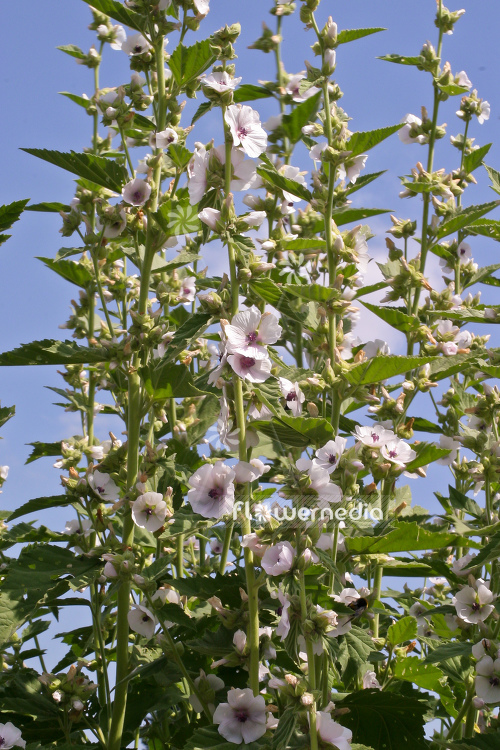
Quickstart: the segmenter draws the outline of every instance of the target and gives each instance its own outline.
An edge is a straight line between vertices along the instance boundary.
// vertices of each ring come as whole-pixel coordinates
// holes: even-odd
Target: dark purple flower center
[[[2,747],[5,743],[5,738],[0,736],[0,747]]]
[[[145,515],[149,518],[153,513],[153,509],[149,507],[147,507],[144,511]]]
[[[337,459],[336,455],[332,454],[331,453],[328,457],[328,463],[332,465],[335,465],[337,461]]]
[[[105,491],[105,487],[101,486],[97,486],[96,489],[98,493],[104,493]]]
[[[238,722],[245,723],[248,719],[249,718],[248,714],[246,710],[239,710],[235,712],[235,718],[236,718]]]
[[[294,391],[287,393],[286,400],[287,402],[296,401],[297,399],[297,395]]]
[[[145,614],[142,618],[142,622],[148,622],[150,621],[150,617],[149,616]]]
[[[133,194],[132,196],[134,201],[137,202],[141,202],[143,199],[143,195],[141,190],[136,190]]]
[[[135,54],[140,54],[142,51],[142,45],[138,44],[136,45],[135,45],[133,49]]]
[[[258,335],[259,334],[255,331],[248,333],[246,337],[248,343],[254,343],[257,339]]]
[[[238,128],[238,135],[240,138],[248,136],[248,132],[246,128],[242,127]]]
[[[476,602],[472,604],[472,610],[476,612],[480,610],[481,609],[481,605],[478,603]]]
[[[372,441],[375,443],[379,441],[380,439],[379,435],[377,433],[373,432],[371,434]]]
[[[492,676],[489,681],[491,686],[496,687],[498,687],[500,684],[500,679],[496,676]]]
[[[220,498],[223,494],[223,489],[220,487],[215,487],[211,489],[210,489],[208,493],[208,496],[212,499],[216,499]]]
[[[389,451],[389,457],[392,458],[396,458],[397,456],[398,455],[396,450],[393,450]]]
[[[243,367],[249,369],[255,365],[256,361],[254,358],[250,357],[243,356],[241,359],[241,363]]]

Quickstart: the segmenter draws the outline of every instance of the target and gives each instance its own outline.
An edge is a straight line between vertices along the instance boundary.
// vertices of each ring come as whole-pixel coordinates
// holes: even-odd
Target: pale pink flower
[[[362,170],[365,166],[368,156],[369,155],[363,154],[347,160],[347,163],[339,165],[338,174],[339,179],[344,180],[353,184],[356,182]]]
[[[406,442],[397,438],[388,441],[382,446],[381,451],[382,456],[392,463],[402,468],[415,459],[417,454]]]
[[[462,444],[452,438],[441,434],[440,439],[439,447],[441,448],[450,450],[449,455],[437,460],[437,464],[449,466],[456,460],[461,445]]]
[[[230,105],[227,109],[225,115],[225,120],[229,127],[232,135],[235,146],[241,146],[247,155],[251,157],[257,157],[267,149],[267,134],[262,127],[258,112],[246,105]]]
[[[128,613],[127,617],[130,628],[134,631],[145,637],[149,640],[153,637],[158,622],[156,618],[149,609],[141,605],[133,605],[133,606]]]
[[[477,696],[486,703],[500,703],[500,658],[494,659],[488,655],[483,657],[476,667],[477,675],[475,679],[475,685]]]
[[[169,146],[178,142],[178,134],[174,129],[170,128],[166,128],[165,130],[151,134],[149,141],[150,146],[154,148],[161,149],[165,149]]]
[[[242,311],[233,316],[231,323],[224,326],[224,332],[227,338],[227,349],[229,353],[247,354],[256,358],[263,358],[267,356],[266,345],[276,343],[281,336],[282,330],[275,315],[271,313],[261,314],[257,307],[253,306],[247,310]]]
[[[304,176],[305,173],[300,171],[299,168],[289,165],[284,165],[279,169],[279,173],[288,179],[292,180],[305,187],[306,183]],[[283,195],[286,201],[293,203],[300,202],[298,201],[303,200],[292,193],[283,190]]]
[[[402,122],[404,122],[403,127],[399,129],[398,134],[399,138],[403,143],[408,144],[418,143],[421,144],[428,142],[428,136],[421,134],[417,134],[418,130],[422,125],[422,120],[418,117],[411,114],[407,114]]]
[[[253,482],[262,475],[259,472],[258,468],[247,462],[243,461],[239,461],[234,467],[235,478],[234,480],[236,484],[243,484],[249,482]]]
[[[300,84],[305,78],[305,73],[303,70],[302,72],[291,76],[285,87],[286,93],[292,96],[293,101],[300,103],[313,96],[320,90],[316,87],[312,86],[302,93],[300,91]]]
[[[455,77],[455,83],[460,86],[466,87],[468,89],[472,88],[472,83],[468,77],[466,72],[464,71],[460,71]]]
[[[254,698],[253,691],[249,688],[242,689],[232,688],[227,695],[228,702],[219,704],[213,715],[213,722],[219,725],[218,731],[228,741],[237,744],[250,744],[264,735],[266,731],[266,712],[265,699],[260,695]]]
[[[126,227],[126,214],[123,208],[119,212],[119,217],[111,224],[103,224],[99,216],[97,217],[96,224],[97,230],[103,233],[103,237],[110,239],[118,237]]]
[[[253,211],[248,214],[242,216],[241,219],[247,224],[249,228],[256,228],[260,227],[267,217],[266,211]]]
[[[363,350],[367,358],[371,358],[382,355],[384,356],[390,354],[390,348],[387,342],[383,340],[379,339],[375,339],[374,341],[370,341],[363,345]]]
[[[309,475],[311,479],[311,483],[310,487],[318,493],[318,500],[317,504],[319,508],[324,508],[330,504],[337,504],[342,501],[343,496],[342,491],[338,486],[330,481],[330,475],[328,471],[317,464],[313,464],[309,471]]]
[[[472,624],[476,624],[487,619],[494,609],[493,603],[496,598],[481,578],[476,581],[475,588],[468,586],[461,589],[452,599],[452,603],[455,607],[457,612],[457,616],[467,623]]]
[[[251,382],[260,383],[268,379],[271,373],[271,362],[267,355],[258,359],[254,356],[250,356],[242,353],[237,353],[228,355],[227,360],[232,369],[238,376]]]
[[[377,689],[381,690],[382,689],[374,671],[367,670],[363,677],[363,689]]]
[[[253,552],[253,554],[259,557],[262,557],[268,548],[268,546],[260,542],[260,537],[254,532],[249,534],[243,535],[241,542],[241,546],[248,549]]]
[[[125,41],[127,37],[125,30],[123,26],[116,24],[118,25],[113,25],[113,33],[114,41],[110,43],[110,47],[115,50],[122,50],[122,45]],[[108,28],[105,26],[106,30]]]
[[[4,724],[0,723],[0,747],[4,750],[10,750],[15,746],[25,748],[26,742],[21,737],[21,730],[16,727],[11,722],[7,722]]]
[[[184,304],[188,304],[192,303],[195,299],[196,291],[196,279],[191,276],[187,276],[181,280],[181,289],[180,289],[178,301]]]
[[[356,426],[355,431],[353,434],[357,441],[367,446],[379,448],[386,444],[390,440],[394,439],[395,435],[392,430],[388,430],[377,424],[370,426]]]
[[[339,750],[350,750],[352,739],[352,731],[333,720],[330,714],[322,711],[317,711],[317,730],[318,734],[323,741],[332,745]]]
[[[281,615],[280,620],[276,628],[276,635],[283,641],[288,636],[290,629],[290,622],[288,610],[291,603],[287,596],[283,593],[281,589],[278,589],[277,596],[280,602],[281,606],[277,613]]]
[[[285,407],[286,409],[291,411],[294,416],[299,416],[302,411],[302,405],[305,399],[305,395],[301,390],[298,383],[293,383],[286,378],[280,377],[278,379],[280,390],[286,402]]]
[[[212,229],[212,231],[216,231],[216,227],[217,223],[221,221],[221,212],[215,208],[206,207],[198,214],[198,218],[204,223]]]
[[[151,532],[155,532],[164,525],[167,513],[167,507],[162,494],[154,492],[146,492],[138,497],[133,503],[132,508],[132,517],[136,525],[146,529]]]
[[[213,692],[213,697],[215,700],[215,693],[225,687],[222,679],[213,674],[206,675],[202,669],[200,676],[193,681],[196,688],[200,688],[204,695],[207,687]],[[191,694],[189,700],[195,712],[202,713],[203,711],[203,707],[195,694]],[[213,711],[215,707],[209,697],[208,707]]]
[[[236,86],[241,82],[242,78],[232,78],[226,70],[221,72],[214,72],[207,76],[201,79],[202,85],[211,88],[220,93],[222,93],[235,90]]]
[[[480,105],[480,112],[478,116],[478,120],[479,124],[483,124],[487,120],[489,120],[491,111],[490,103],[487,101],[482,101]]]
[[[196,142],[193,156],[188,165],[187,171],[188,179],[188,188],[190,199],[190,204],[193,205],[197,204],[205,194],[207,186],[207,171],[210,155],[203,144]]]
[[[209,10],[209,0],[193,0],[195,7],[198,12],[198,14],[205,16],[208,14]]]
[[[206,518],[220,518],[232,511],[234,500],[234,482],[235,472],[219,460],[216,464],[206,464],[199,468],[190,478],[187,483],[193,488],[188,491],[188,500],[194,511]]]
[[[289,571],[292,567],[295,555],[295,550],[287,540],[276,544],[268,548],[263,556],[261,564],[266,573],[272,576],[276,576]]]
[[[151,186],[146,181],[139,178],[136,178],[126,184],[122,190],[122,195],[125,202],[134,206],[141,206],[145,204],[151,195]]]
[[[338,461],[345,449],[347,443],[347,439],[340,437],[338,437],[333,440],[328,441],[323,447],[317,450],[315,454],[317,464],[324,469],[330,474],[337,468]]]

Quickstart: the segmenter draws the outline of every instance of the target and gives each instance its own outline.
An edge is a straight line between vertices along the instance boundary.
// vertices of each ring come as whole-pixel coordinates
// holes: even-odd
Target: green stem
[[[475,729],[477,710],[472,702],[467,710],[464,732],[463,734],[464,738],[472,738],[475,733]]]
[[[184,535],[180,534],[177,538],[176,545],[176,560],[177,578],[184,578]]]
[[[221,555],[219,570],[222,575],[225,573],[225,569],[227,564],[227,560],[232,538],[234,527],[234,522],[232,519],[226,527],[222,552]]]
[[[474,682],[469,688],[465,700],[454,721],[447,735],[447,740],[451,741],[453,739],[460,733],[462,726],[463,719],[467,714],[475,694]]]
[[[374,577],[374,597],[375,601],[380,601],[382,587],[383,571],[383,565],[377,564]],[[379,620],[380,616],[377,612],[374,616],[373,625],[373,632],[374,638],[379,638]]]

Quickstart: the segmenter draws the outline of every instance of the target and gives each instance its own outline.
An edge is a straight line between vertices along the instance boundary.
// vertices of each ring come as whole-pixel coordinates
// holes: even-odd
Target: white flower
[[[119,489],[115,483],[111,478],[109,474],[99,472],[97,469],[93,473],[88,475],[88,483],[94,492],[96,494],[105,501],[110,502],[115,502],[119,496]]]
[[[255,741],[264,735],[266,731],[266,713],[265,699],[260,695],[255,698],[250,688],[241,689],[231,688],[227,695],[228,702],[219,704],[213,715],[213,722],[219,725],[218,732],[227,740],[236,744],[244,743],[248,744]]]
[[[484,656],[476,666],[477,676],[475,679],[475,684],[477,696],[482,699],[485,703],[500,703],[500,658],[493,660],[491,656]]]
[[[180,289],[178,301],[182,301],[185,305],[191,303],[195,300],[196,290],[196,278],[188,276],[181,280],[181,289]]]
[[[367,670],[363,677],[363,689],[377,689],[381,690],[381,686],[378,680],[374,671]]]
[[[455,83],[460,86],[467,87],[465,88],[469,89],[472,87],[472,83],[468,77],[465,71],[460,71],[455,77]]]
[[[472,258],[472,252],[471,248],[469,244],[465,242],[461,242],[457,249],[457,254],[460,260],[460,263],[465,263]]]
[[[381,355],[385,356],[390,354],[390,349],[388,344],[386,341],[379,339],[375,339],[374,341],[370,341],[363,345],[363,350],[367,358],[372,358]]]
[[[169,145],[174,144],[178,142],[178,135],[174,129],[170,128],[166,128],[165,130],[151,134],[149,139],[149,143],[153,148],[162,149],[166,149]]]
[[[316,87],[312,86],[302,93],[300,93],[300,83],[305,79],[305,73],[303,70],[302,72],[291,76],[285,88],[286,89],[286,93],[292,96],[293,101],[300,103],[313,96],[320,90]]]
[[[188,500],[194,511],[206,518],[220,518],[232,511],[234,500],[234,482],[235,472],[219,460],[216,464],[206,464],[198,469],[190,478],[188,482],[192,489],[188,490]]]
[[[221,93],[228,91],[233,91],[240,82],[241,82],[242,78],[233,78],[225,71],[212,73],[201,79],[202,85],[207,86]]]
[[[452,572],[461,577],[468,575],[468,571],[469,565],[474,559],[476,555],[469,551],[466,555],[452,562]]]
[[[290,630],[290,622],[288,610],[291,603],[287,596],[278,588],[277,596],[280,602],[281,606],[278,611],[281,616],[277,627],[276,628],[276,635],[283,641],[287,636]]]
[[[121,50],[130,56],[140,55],[153,48],[148,41],[141,33],[137,33],[126,38],[121,45]]]
[[[141,206],[145,204],[149,198],[151,193],[151,186],[145,181],[139,178],[135,178],[135,179],[127,183],[122,190],[122,195],[125,202],[134,206]]]
[[[364,445],[380,448],[390,440],[394,439],[395,437],[394,433],[390,430],[385,429],[380,425],[376,424],[372,426],[356,426],[355,431],[353,434],[356,439],[357,440]]]
[[[437,464],[449,466],[457,459],[458,451],[461,445],[458,441],[453,440],[453,438],[444,435],[440,435],[440,448],[450,450],[449,455],[437,460]]]
[[[405,467],[407,463],[409,463],[415,459],[417,453],[405,442],[395,437],[394,439],[387,441],[381,449],[382,456],[399,467]]]
[[[344,727],[332,719],[330,714],[322,711],[318,711],[316,724],[318,733],[323,742],[329,743],[339,750],[350,750],[352,739],[352,731]]]
[[[268,549],[267,545],[260,543],[260,537],[254,532],[242,536],[241,545],[242,547],[247,548],[255,555],[259,557],[262,557],[267,549]]]
[[[482,101],[480,105],[480,113],[478,116],[478,120],[479,124],[483,124],[487,120],[490,118],[490,111],[491,113],[490,103],[487,101]]]
[[[14,726],[10,721],[4,724],[0,723],[0,747],[4,750],[10,750],[13,746],[18,746],[25,749],[26,742],[21,739],[21,730]]]
[[[416,143],[423,144],[428,142],[428,135],[420,134],[411,135],[412,129],[415,134],[419,130],[422,125],[422,120],[418,117],[408,113],[402,121],[404,123],[403,127],[399,129],[398,134],[399,138],[403,143],[408,144]]]
[[[267,217],[266,211],[253,211],[248,214],[242,216],[241,218],[248,226],[248,228],[256,228],[260,227]]]
[[[460,590],[452,599],[452,603],[455,607],[457,612],[457,616],[467,623],[474,624],[485,621],[494,609],[493,602],[496,598],[487,585],[481,579],[477,579],[475,589],[470,586],[467,586]]]
[[[0,479],[5,480],[7,479],[10,467],[6,465],[2,466],[0,466]]]
[[[215,208],[206,207],[198,214],[198,218],[204,223],[212,229],[212,231],[216,231],[216,224],[220,221],[221,217],[221,212]]]
[[[302,411],[302,405],[305,399],[305,395],[301,390],[298,383],[293,383],[285,378],[281,377],[278,378],[280,390],[286,402],[285,408],[291,411],[294,416],[299,416]]]
[[[245,354],[237,353],[228,355],[227,360],[232,369],[238,376],[251,382],[261,383],[267,380],[271,373],[271,360],[266,356],[258,359],[254,356],[249,356]]]
[[[121,50],[123,42],[125,42],[126,38],[127,38],[125,30],[122,25],[113,25],[113,31],[114,41],[110,43],[110,47],[115,50]]]
[[[222,553],[223,549],[223,545],[221,541],[219,539],[215,538],[210,540],[210,548],[211,550],[214,555],[219,555]]]
[[[154,492],[146,492],[138,497],[133,503],[132,508],[132,517],[136,525],[146,529],[151,532],[155,532],[163,526],[167,515],[167,507],[162,494]]]
[[[276,576],[289,571],[292,567],[295,555],[295,550],[287,540],[276,544],[267,549],[262,559],[261,564],[266,573],[272,576]]]
[[[206,192],[207,186],[207,173],[211,159],[216,159],[221,165],[225,165],[225,146],[220,146],[207,151],[204,145],[198,142],[195,146],[194,154],[188,166],[188,187],[191,205],[198,203]],[[231,151],[232,177],[230,186],[232,192],[259,188],[263,183],[256,171],[255,163],[247,159],[241,150],[233,147]]]
[[[282,125],[283,114],[277,114],[279,115],[274,115],[269,118],[263,125],[264,129],[269,132],[271,132],[275,130]]]
[[[220,690],[225,686],[222,679],[213,674],[206,675],[204,671],[201,671],[201,675],[194,680],[194,686],[199,689],[201,683],[201,689],[204,695],[207,686],[214,694],[215,699],[215,693]],[[202,713],[203,711],[203,707],[195,694],[191,694],[189,700],[195,712]],[[209,708],[213,711],[214,709],[214,705],[210,700],[208,703]]]
[[[132,609],[129,610],[127,617],[130,628],[141,635],[145,636],[148,640],[152,638],[154,634],[156,626],[158,622],[156,618],[149,609],[141,605],[133,605]]]
[[[279,173],[289,180],[292,180],[303,186],[306,186],[306,182],[304,177],[304,173],[299,170],[299,168],[289,165],[284,165],[279,169]],[[298,201],[303,200],[292,193],[283,190],[283,193],[285,200],[291,203],[300,202]]]
[[[245,354],[257,358],[263,358],[267,356],[266,345],[276,343],[281,336],[282,330],[275,315],[268,313],[263,314],[253,305],[250,309],[240,312],[233,316],[231,323],[224,325],[224,332],[227,339],[227,350],[231,353]]]
[[[345,449],[347,439],[340,437],[338,437],[333,440],[328,441],[324,446],[316,451],[315,455],[318,466],[326,470],[330,475],[337,467],[338,461]]]
[[[362,154],[350,159],[344,164],[339,165],[338,174],[339,179],[348,181],[353,184],[356,182],[367,161],[368,155]]]
[[[207,184],[207,169],[210,155],[206,150],[204,145],[196,142],[193,156],[188,165],[187,171],[188,177],[188,188],[190,199],[190,204],[194,205],[199,202],[205,193]]]
[[[328,471],[313,462],[313,466],[310,468],[309,473],[311,480],[311,488],[317,492],[318,496],[318,507],[323,508],[330,504],[337,504],[342,501],[343,496],[340,487],[330,481],[330,475]]]
[[[118,237],[126,227],[126,214],[123,208],[119,212],[119,217],[111,224],[103,224],[99,216],[97,219],[96,224],[98,231],[102,231],[104,238],[111,239]]]
[[[225,115],[225,120],[231,131],[233,141],[235,146],[241,146],[247,155],[251,157],[257,157],[267,149],[267,134],[262,127],[258,112],[246,105],[230,105],[227,109]]]
[[[209,0],[193,0],[196,8],[199,14],[205,16],[208,14],[209,10]]]
[[[312,147],[309,153],[310,158],[311,158],[315,161],[321,161],[321,155],[324,150],[328,147],[328,143],[324,142],[325,143],[319,143]]]
[[[234,467],[234,471],[235,475],[234,482],[237,484],[243,484],[248,482],[252,482],[261,476],[258,469],[250,463],[243,461],[239,461]]]
[[[63,532],[68,535],[75,535],[73,534],[83,535],[86,539],[90,535],[92,527],[92,523],[90,519],[82,519],[81,522],[77,519],[73,520],[67,521]]]

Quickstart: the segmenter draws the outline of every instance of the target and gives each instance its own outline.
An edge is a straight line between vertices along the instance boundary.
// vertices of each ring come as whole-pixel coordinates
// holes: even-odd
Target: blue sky
[[[79,0],[46,0],[39,2],[6,4],[2,11],[4,33],[1,51],[2,107],[1,125],[4,179],[0,182],[0,204],[23,199],[69,202],[73,194],[72,176],[19,150],[24,146],[78,151],[89,144],[92,121],[75,105],[57,92],[92,93],[91,72],[57,50],[57,45],[74,43],[87,50],[95,38],[86,28],[91,19],[87,5]],[[337,79],[345,94],[341,104],[352,118],[351,130],[365,130],[397,123],[409,112],[419,114],[421,105],[431,106],[430,77],[414,69],[376,60],[385,53],[418,54],[426,38],[436,43],[437,31],[433,24],[435,0],[414,2],[359,0],[341,3],[323,1],[317,18],[322,25],[331,12],[340,29],[380,26],[388,30],[338,49]],[[0,349],[4,351],[31,340],[64,337],[58,326],[68,317],[70,300],[77,290],[47,270],[34,256],[52,256],[64,243],[58,233],[60,217],[28,212],[14,228],[12,239],[0,249],[0,312],[3,322]],[[0,368],[0,398],[3,405],[16,404],[17,415],[2,431],[0,463],[12,467],[1,500],[1,508],[13,508],[31,498],[60,493],[59,474],[49,458],[24,467],[29,450],[24,444],[34,440],[55,441],[79,432],[79,419],[51,405],[55,397],[44,385],[63,387],[55,368]],[[500,9],[497,0],[462,0],[467,14],[457,25],[453,36],[445,36],[443,57],[450,60],[454,71],[465,69],[480,95],[492,103],[492,117],[484,126],[473,125],[471,134],[481,144],[496,140],[487,161],[500,170],[498,36]],[[238,44],[237,72],[246,84],[275,77],[273,56],[246,49],[260,34],[263,19],[272,27],[276,20],[268,14],[269,2],[242,0],[212,0],[212,9],[200,32],[207,35],[226,23],[242,22],[243,32]],[[370,153],[367,170],[389,169],[388,173],[362,193],[364,205],[389,208],[403,217],[420,217],[420,201],[403,202],[398,198],[399,178],[427,153],[418,146],[403,146],[395,136]],[[283,22],[285,65],[289,74],[303,70],[305,58],[314,61],[309,46],[314,41],[312,32],[305,33],[297,13]],[[129,80],[126,55],[106,48],[101,78],[102,86],[116,86]],[[190,140],[222,140],[220,117],[211,113],[198,126]],[[480,184],[466,192],[465,204],[478,203],[494,198],[485,172],[479,171]],[[498,248],[480,237],[473,244],[474,257],[482,266],[496,261]],[[388,215],[370,223],[379,236],[369,244],[376,258],[384,253],[384,233],[390,226]],[[461,123],[455,116],[457,99],[445,102],[438,122],[448,122],[450,135],[461,132]],[[454,167],[457,153],[446,141],[439,142],[436,166]],[[256,103],[263,120],[278,111],[275,102]],[[65,526],[60,512],[53,512],[44,519],[58,530]],[[312,165],[305,152],[299,152],[294,163],[308,170]],[[483,294],[483,299],[493,301],[495,293],[490,287]],[[188,102],[191,110],[202,101],[201,95],[197,102]],[[97,433],[102,440],[106,437],[106,427]]]

